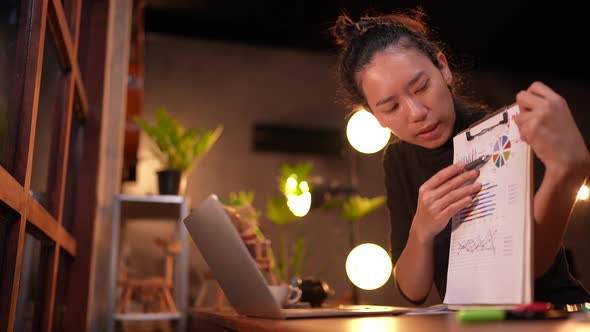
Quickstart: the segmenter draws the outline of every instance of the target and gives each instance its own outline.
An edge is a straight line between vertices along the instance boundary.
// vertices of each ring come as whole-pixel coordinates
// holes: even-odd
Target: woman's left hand
[[[519,92],[516,97],[516,101],[520,109],[520,113],[514,119],[519,128],[521,139],[529,144],[535,153],[544,164],[547,172],[561,176],[567,176],[575,174],[585,175],[588,170],[588,165],[590,161],[590,156],[581,133],[577,127],[567,103],[565,99],[541,82],[534,82],[527,90]]]

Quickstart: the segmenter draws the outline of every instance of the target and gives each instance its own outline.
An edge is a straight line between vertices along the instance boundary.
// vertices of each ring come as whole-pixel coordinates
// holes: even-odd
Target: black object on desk
[[[320,307],[326,299],[328,295],[333,293],[328,284],[324,281],[317,279],[308,279],[294,278],[290,280],[290,284],[299,288],[302,290],[302,293],[300,301],[303,302],[308,302],[313,307]]]

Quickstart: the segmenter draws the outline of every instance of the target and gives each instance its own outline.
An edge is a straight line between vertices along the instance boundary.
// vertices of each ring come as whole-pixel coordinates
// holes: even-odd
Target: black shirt
[[[386,149],[383,162],[385,174],[385,182],[387,190],[387,203],[390,214],[390,247],[394,265],[407,243],[410,227],[417,208],[418,192],[421,185],[442,169],[453,163],[453,145],[451,137],[443,146],[435,149],[428,149],[402,141],[393,142]],[[535,280],[535,301],[547,301],[555,304],[578,303],[589,301],[589,296],[579,282],[571,276],[564,252],[562,247],[556,256],[554,263],[544,275]],[[451,221],[434,239],[434,282],[442,299],[444,299],[447,281],[447,274],[451,229]],[[482,118],[485,114],[481,112],[466,112],[458,109],[454,129],[453,136],[465,129],[471,124]],[[543,164],[535,157],[535,191],[540,185],[544,172]],[[423,303],[424,299],[414,304]]]

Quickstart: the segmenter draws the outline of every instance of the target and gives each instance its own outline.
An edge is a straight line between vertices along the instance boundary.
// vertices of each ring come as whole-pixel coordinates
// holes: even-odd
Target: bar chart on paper
[[[493,217],[496,207],[496,200],[495,202],[496,195],[495,191],[498,185],[495,183],[483,183],[481,191],[473,198],[472,204],[458,213],[457,217],[460,223],[475,221]]]

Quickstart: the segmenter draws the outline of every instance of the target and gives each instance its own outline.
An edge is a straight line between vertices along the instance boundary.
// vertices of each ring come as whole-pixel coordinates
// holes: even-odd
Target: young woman
[[[394,275],[398,288],[404,297],[415,304],[420,304],[426,299],[434,281],[442,299],[445,295],[450,237],[450,218],[471,203],[471,197],[481,189],[481,184],[477,181],[478,171],[463,172],[463,164],[453,164],[453,136],[484,116],[485,110],[473,103],[469,103],[455,92],[456,79],[439,44],[428,38],[428,31],[422,19],[424,13],[417,11],[410,15],[397,14],[375,17],[364,17],[355,22],[346,16],[340,16],[331,31],[342,49],[339,65],[340,80],[344,99],[353,106],[363,106],[373,113],[382,126],[389,128],[398,139],[387,147],[384,157],[385,178],[391,221],[391,252],[395,264]],[[556,304],[587,302],[590,298],[580,284],[570,275],[562,246],[562,240],[578,189],[584,182],[590,169],[590,155],[565,100],[550,88],[539,82],[534,82],[525,90],[514,96],[521,112],[515,119],[523,140],[529,143],[539,161],[536,166],[537,184],[534,199],[534,239],[535,301],[551,301]]]

